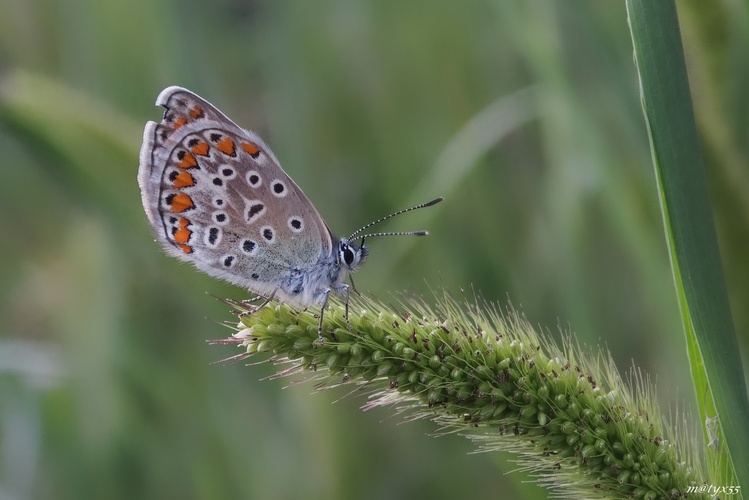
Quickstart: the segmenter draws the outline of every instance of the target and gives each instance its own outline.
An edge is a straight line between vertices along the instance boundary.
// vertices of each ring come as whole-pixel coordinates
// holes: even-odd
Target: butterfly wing
[[[144,207],[157,238],[169,254],[192,264],[208,274],[225,280],[267,297],[276,290],[281,280],[293,271],[306,270],[332,252],[332,237],[325,223],[304,193],[282,169],[276,157],[259,136],[238,126],[212,105],[192,92],[178,87],[169,87],[160,94],[155,103],[167,108],[160,123],[148,122],[145,128],[138,177]]]

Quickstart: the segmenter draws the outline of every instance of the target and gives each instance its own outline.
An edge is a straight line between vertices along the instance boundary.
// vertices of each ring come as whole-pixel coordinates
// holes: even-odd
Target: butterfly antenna
[[[367,224],[357,230],[349,236],[348,240],[357,239],[362,239],[375,236],[397,236],[404,235],[423,236],[429,233],[426,231],[400,232],[377,233],[373,233],[360,236],[356,236],[364,230],[374,225],[401,214],[418,209],[429,207],[443,201],[444,197],[438,197],[428,202],[424,203],[404,209],[383,217]]]
[[[366,238],[382,236],[425,236],[431,234],[425,230],[418,230],[420,231],[396,232],[388,232],[370,233],[354,237],[354,240],[362,240],[362,245]],[[351,241],[351,239],[348,240]]]

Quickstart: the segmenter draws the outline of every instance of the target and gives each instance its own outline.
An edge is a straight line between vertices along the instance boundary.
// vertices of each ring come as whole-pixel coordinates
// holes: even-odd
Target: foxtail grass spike
[[[318,318],[312,313],[273,303],[242,319],[232,338],[219,342],[239,345],[247,355],[283,365],[275,378],[290,376],[313,381],[321,389],[354,383],[358,389],[352,393],[367,395],[363,409],[387,407],[404,414],[407,419],[427,418],[437,423],[436,435],[462,431],[477,442],[477,451],[505,450],[516,454],[519,465],[560,498],[700,498],[699,488],[705,484],[695,441],[673,430],[661,416],[647,380],[636,373],[628,387],[621,378],[607,353],[593,358],[568,338],[561,347],[537,334],[528,321],[512,309],[503,313],[496,307],[483,303],[462,305],[445,296],[434,309],[407,299],[393,308],[366,298],[351,299],[350,331],[341,304],[329,305],[324,315],[323,342],[317,341]]]

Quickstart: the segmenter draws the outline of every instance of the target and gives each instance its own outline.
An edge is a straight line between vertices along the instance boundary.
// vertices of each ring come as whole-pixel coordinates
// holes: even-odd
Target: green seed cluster
[[[415,415],[434,419],[447,428],[486,427],[496,431],[481,437],[482,450],[503,449],[519,453],[521,463],[535,471],[541,484],[557,490],[557,494],[588,497],[685,498],[688,487],[702,484],[694,470],[681,460],[675,445],[667,439],[653,400],[633,397],[621,381],[607,373],[595,374],[570,360],[575,352],[570,348],[565,354],[553,345],[539,340],[530,325],[515,314],[507,317],[474,309],[466,313],[450,301],[444,301],[438,313],[416,305],[418,313],[398,313],[374,301],[358,302],[350,314],[351,330],[347,327],[342,306],[332,306],[325,311],[323,344],[317,338],[318,316],[275,303],[241,319],[240,330],[227,343],[241,344],[247,351],[241,357],[267,352],[275,360],[284,360],[333,384],[349,381],[369,382],[377,392],[368,406],[410,402]],[[596,377],[603,377],[614,389],[603,388]]]

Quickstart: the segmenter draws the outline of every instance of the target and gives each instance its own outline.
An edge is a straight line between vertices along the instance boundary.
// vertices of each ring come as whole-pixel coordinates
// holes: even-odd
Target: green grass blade
[[[672,268],[685,331],[693,378],[702,421],[718,414],[723,433],[722,439],[708,450],[712,478],[716,486],[728,486],[735,476],[743,487],[749,487],[749,427],[745,422],[749,407],[743,369],[726,291],[701,152],[692,107],[688,80],[675,5],[674,1],[628,0],[627,5],[637,67],[639,74],[644,112],[648,128]]]

